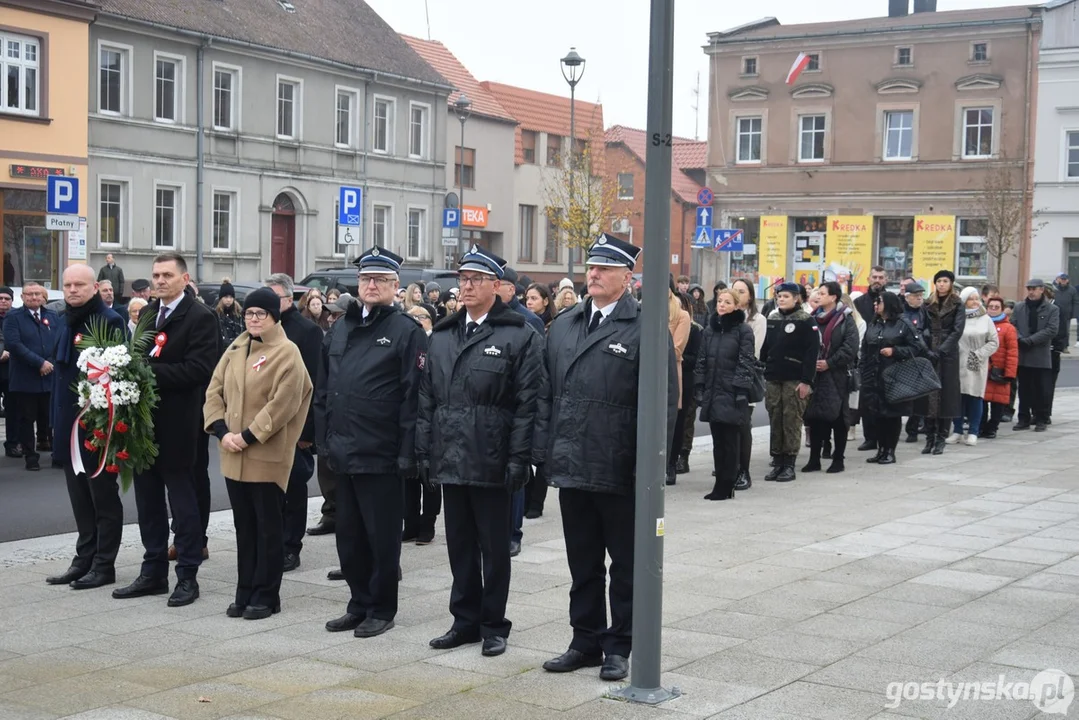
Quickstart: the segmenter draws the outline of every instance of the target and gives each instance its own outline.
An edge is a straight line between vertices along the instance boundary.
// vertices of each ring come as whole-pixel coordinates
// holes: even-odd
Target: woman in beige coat
[[[675,294],[673,279],[670,284],[668,303],[669,329],[673,340],[678,381],[679,399],[673,446],[668,449],[668,467],[666,481],[666,485],[674,485],[676,481],[676,464],[679,441],[684,432],[684,424],[687,420],[682,405],[682,365],[683,355],[688,342],[692,323],[691,315],[683,309],[681,302]]]
[[[215,370],[208,389],[204,409],[206,431],[217,436],[220,442],[221,472],[225,479],[236,527],[238,578],[235,600],[225,614],[252,620],[266,618],[280,611],[280,591],[284,558],[283,533],[283,510],[284,496],[293,462],[295,448],[305,423],[313,387],[297,347],[288,340],[280,324],[280,300],[272,290],[262,287],[248,294],[243,305],[246,330],[227,348]]]

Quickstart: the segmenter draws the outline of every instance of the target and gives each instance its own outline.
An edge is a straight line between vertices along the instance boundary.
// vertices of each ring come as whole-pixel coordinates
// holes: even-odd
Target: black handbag
[[[735,372],[733,383],[734,387],[744,391],[750,403],[758,403],[764,401],[765,395],[764,364],[751,355],[742,355],[739,359]]]
[[[885,398],[889,404],[898,404],[921,398],[941,389],[940,381],[929,359],[918,357],[909,359],[894,363],[883,371],[882,376]]]
[[[997,367],[992,367],[989,371],[988,379],[997,383],[1006,384],[1010,382],[1010,380],[1004,376],[1004,372],[1003,368]]]

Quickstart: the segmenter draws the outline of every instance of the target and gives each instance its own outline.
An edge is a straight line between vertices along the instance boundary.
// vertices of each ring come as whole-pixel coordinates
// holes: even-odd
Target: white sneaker
[[[964,443],[969,446],[973,447],[977,445],[977,439],[976,435],[971,434],[967,434],[964,439]]]
[[[956,444],[960,442],[962,436],[957,433],[953,433],[949,435],[945,442],[948,444]]]

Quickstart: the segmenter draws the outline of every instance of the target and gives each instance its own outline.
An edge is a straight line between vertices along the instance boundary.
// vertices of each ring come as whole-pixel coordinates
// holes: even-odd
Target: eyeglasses
[[[431,321],[431,316],[426,313],[413,313],[412,316],[419,320],[424,320]]]
[[[245,320],[261,320],[265,319],[268,315],[267,311],[261,310],[248,310],[244,312],[244,316]]]
[[[395,279],[391,277],[380,277],[358,276],[358,283],[360,286],[369,285],[385,286],[395,281]]]
[[[477,276],[460,276],[458,279],[459,283],[462,287],[467,286],[473,286],[482,285],[482,283],[488,280],[494,279],[485,275],[479,275]]]

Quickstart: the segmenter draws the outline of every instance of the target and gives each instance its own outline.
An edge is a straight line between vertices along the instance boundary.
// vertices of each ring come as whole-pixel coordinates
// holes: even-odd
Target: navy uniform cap
[[[491,275],[500,280],[504,277],[504,268],[507,261],[474,243],[461,258],[458,271],[473,271]]]
[[[398,273],[403,259],[391,251],[375,245],[352,262],[358,267],[360,273],[379,273],[383,274]]]
[[[590,265],[616,267],[625,267],[632,270],[641,251],[640,248],[611,235],[602,233],[588,250],[588,257],[585,264]]]

